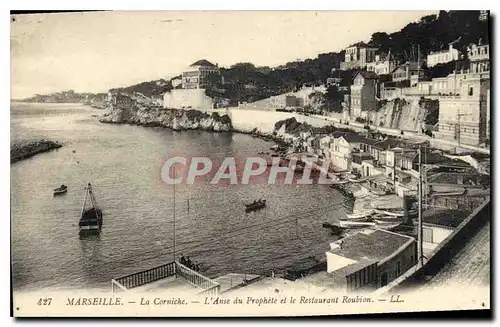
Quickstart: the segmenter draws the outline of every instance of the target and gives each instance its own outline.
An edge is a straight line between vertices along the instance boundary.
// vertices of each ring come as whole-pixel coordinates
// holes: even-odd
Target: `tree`
[[[325,97],[323,93],[319,92],[313,92],[308,96],[311,101],[310,100],[311,109],[316,112],[320,112],[324,109],[325,103]]]
[[[374,47],[378,48],[383,51],[388,51],[390,47],[390,37],[387,33],[383,32],[375,32],[377,33],[373,33],[370,41],[369,44]]]

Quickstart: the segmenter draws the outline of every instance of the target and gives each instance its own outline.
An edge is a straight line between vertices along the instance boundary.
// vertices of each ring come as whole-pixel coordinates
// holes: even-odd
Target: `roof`
[[[418,152],[416,151],[412,152],[409,151],[401,153],[396,153],[396,157],[400,156],[408,159],[413,160],[417,158],[418,158]]]
[[[361,142],[361,143],[371,145],[373,145],[381,141],[377,139],[368,138],[364,138]]]
[[[202,66],[217,67],[217,66],[208,61],[204,59],[200,59],[202,60],[199,60],[190,65],[191,66]]]
[[[398,170],[397,169],[396,174],[397,176],[405,178],[406,177],[412,177],[414,176],[410,173],[406,171]]]
[[[350,133],[346,133],[346,134],[341,135],[346,141],[351,143],[352,142],[362,142],[365,138],[364,136],[357,134]]]
[[[445,49],[437,51],[432,51],[427,55],[429,56],[437,54],[445,53],[450,51],[450,50],[449,46],[447,49]],[[451,50],[453,50],[458,51],[458,50],[452,47]]]
[[[354,152],[350,154],[353,156],[358,156],[362,158],[367,157],[373,158],[371,154],[367,152]]]
[[[373,144],[373,146],[382,149],[386,150],[384,149],[394,148],[400,146],[405,143],[400,140],[394,139],[389,139],[391,138],[384,140],[377,143]]]
[[[348,276],[352,274],[353,273],[372,265],[372,264],[377,263],[377,260],[373,260],[367,259],[369,260],[362,260],[358,262],[345,266],[332,272],[333,274],[341,276]]]
[[[360,71],[356,74],[355,79],[358,75],[362,75],[364,79],[378,79],[378,75],[375,72],[371,71]]]
[[[441,226],[452,228],[457,228],[464,219],[472,212],[468,211],[460,210],[442,209],[432,209],[424,211],[422,218],[423,222],[426,223]]]
[[[459,183],[467,185],[490,185],[490,176],[485,174],[473,173],[465,173],[445,172],[441,172],[431,175],[427,175],[427,181],[430,182],[435,183],[456,184],[460,185]]]
[[[341,240],[341,247],[328,251],[357,261],[366,260],[374,260],[379,261],[388,257],[398,250],[402,246],[409,241],[414,239],[408,236],[378,229],[369,234],[361,233],[361,232],[345,238]]]
[[[312,133],[317,134],[328,134],[328,130],[326,128],[322,127],[312,127],[311,130]]]
[[[386,176],[384,175],[386,174],[378,174],[376,175],[372,175],[368,177],[367,178],[368,181],[392,181],[392,179]]]

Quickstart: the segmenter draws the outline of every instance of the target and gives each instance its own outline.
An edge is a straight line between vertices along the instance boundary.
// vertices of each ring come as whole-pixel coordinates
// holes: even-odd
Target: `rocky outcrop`
[[[419,99],[416,98],[404,99],[397,98],[393,100],[381,102],[380,107],[375,114],[369,118],[374,121],[373,125],[397,129],[414,131],[416,132],[426,128],[427,125],[435,125],[439,114],[439,105],[437,101],[423,98]]]
[[[226,115],[221,116],[215,112],[211,114],[196,110],[165,109],[161,109],[149,107],[129,107],[125,108],[110,108],[99,121],[103,123],[129,124],[145,126],[157,126],[169,128],[176,130],[199,130],[219,132],[229,132],[233,130],[230,118]]]
[[[15,143],[11,145],[11,163],[13,163],[33,156],[37,154],[60,148],[63,146],[57,142],[41,139],[43,140]]]

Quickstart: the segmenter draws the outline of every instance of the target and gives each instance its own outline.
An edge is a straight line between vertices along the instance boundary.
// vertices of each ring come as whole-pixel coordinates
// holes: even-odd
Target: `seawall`
[[[169,128],[176,130],[186,130],[195,129],[218,132],[227,132],[231,131],[243,133],[254,133],[266,135],[272,135],[276,122],[285,120],[290,118],[294,118],[301,123],[306,123],[315,127],[322,127],[333,123],[329,120],[312,116],[307,116],[295,113],[285,112],[280,112],[269,110],[251,110],[241,109],[234,107],[219,109],[204,109],[196,110],[139,108],[132,107],[128,108],[114,108],[107,111],[99,121],[103,123],[129,124],[147,126],[159,126]]]
[[[246,110],[235,108],[229,108],[226,112],[231,120],[234,130],[238,132],[249,133],[253,131],[256,131],[263,134],[271,134],[273,133],[276,122],[292,118],[294,118],[300,123],[306,123],[315,127],[321,127],[332,124],[332,122],[325,119],[311,116],[307,116],[295,113],[285,112],[257,110]]]

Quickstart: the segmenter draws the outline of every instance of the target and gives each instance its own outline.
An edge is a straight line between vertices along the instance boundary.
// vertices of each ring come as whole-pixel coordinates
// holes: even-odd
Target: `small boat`
[[[250,212],[262,209],[262,208],[266,207],[266,202],[265,198],[264,200],[258,199],[260,200],[254,201],[254,202],[250,204],[246,204],[245,212]]]
[[[376,215],[372,217],[375,222],[379,224],[384,224],[391,223],[402,222],[402,217],[390,216],[378,215]]]
[[[371,211],[365,211],[367,212],[360,213],[356,213],[346,214],[346,219],[342,219],[344,220],[357,221],[366,221],[371,219],[370,216],[375,212]]]
[[[401,225],[403,223],[399,221],[397,222],[379,222],[376,220],[375,219],[376,226],[377,228],[382,229],[391,229]]]
[[[92,189],[90,182],[85,189],[86,191],[79,222],[79,226],[80,234],[91,233],[99,233],[101,230],[103,221],[102,216],[102,211],[97,205]],[[88,199],[90,203],[90,207],[86,209],[87,201]]]
[[[387,216],[400,217],[404,217],[404,210],[392,211],[384,210],[386,211],[379,211],[379,213],[380,213]],[[414,215],[418,214],[418,210],[411,210],[408,212],[410,216],[414,216]]]
[[[342,180],[338,179],[338,180],[333,181],[333,185],[340,185],[345,184],[349,182],[349,180]]]
[[[368,227],[375,226],[375,223],[366,221],[367,222],[353,221],[340,221],[340,227],[345,228],[351,228],[349,229],[356,228],[363,228]]]
[[[67,192],[67,186],[63,184],[58,188],[54,189],[53,194],[55,196],[59,195],[64,194]]]
[[[366,181],[368,179],[366,178],[352,178],[350,177],[348,178],[349,182],[357,183],[361,183]]]

